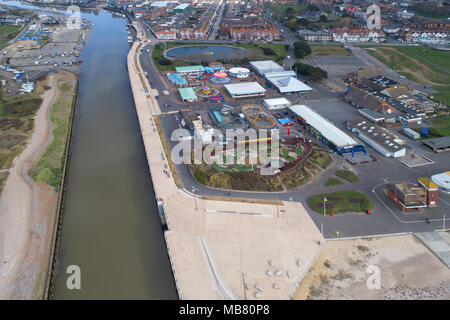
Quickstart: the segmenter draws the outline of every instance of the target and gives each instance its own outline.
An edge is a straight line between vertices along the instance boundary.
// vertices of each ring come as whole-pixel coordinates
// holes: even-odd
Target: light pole
[[[244,277],[247,277],[239,268],[238,273],[239,271],[242,275],[243,292],[244,294],[244,300],[247,300],[246,293],[246,289],[245,284]]]
[[[193,196],[194,198],[195,210],[198,211],[195,192],[196,191],[195,187],[192,187]]]
[[[326,214],[326,201],[327,201],[326,197],[324,197],[323,206],[324,217]]]
[[[278,200],[278,195],[276,198],[276,203],[277,213],[277,217],[279,217],[279,213]]]

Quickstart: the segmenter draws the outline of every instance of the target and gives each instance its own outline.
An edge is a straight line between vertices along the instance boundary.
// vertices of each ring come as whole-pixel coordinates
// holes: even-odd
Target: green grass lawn
[[[354,183],[358,181],[359,181],[359,179],[355,174],[353,171],[349,170],[340,170],[336,173],[336,177],[337,176],[343,179],[348,181],[349,182]]]
[[[289,149],[283,149],[282,152],[283,158],[288,161],[293,161],[296,159],[288,154],[292,151]]]
[[[348,50],[343,47],[345,46],[339,45],[312,45],[310,46],[312,51],[311,55],[322,55],[329,56],[327,55],[334,56],[352,56],[353,54]]]
[[[20,29],[21,28],[19,26],[11,25],[4,24],[6,25],[0,25],[0,46],[5,44],[13,38],[14,38]]]
[[[34,179],[35,181],[44,183],[52,186],[57,192],[60,187],[65,157],[66,146],[70,125],[70,116],[72,111],[73,95],[75,88],[75,81],[67,80],[65,81],[58,81],[58,87],[59,91],[57,99],[50,109],[50,117],[52,124],[52,128],[53,140],[39,160],[30,170],[30,174]]]
[[[437,117],[432,120],[432,127],[428,129],[429,135],[427,138],[421,136],[419,139],[420,140],[439,137],[446,136],[450,136],[450,116],[446,115],[438,117]],[[414,127],[411,129],[421,134],[421,127]]]
[[[307,8],[305,7],[307,6],[299,5],[280,5],[276,4],[278,5],[268,5],[268,9],[269,8],[279,17],[281,17],[285,15],[285,13],[286,9],[290,7],[292,8],[298,13]]]
[[[326,182],[325,186],[332,186],[342,184],[344,183],[340,180],[335,178],[331,178]]]
[[[434,119],[433,122],[433,128],[437,130],[438,130],[439,133],[444,136],[450,136],[450,116],[442,116],[444,117],[439,117]]]
[[[301,145],[298,145],[296,150],[296,154],[299,155],[301,155],[303,151],[303,149]]]
[[[322,194],[313,196],[308,199],[308,204],[312,210],[322,214],[324,213],[324,197],[327,199],[326,204],[326,214],[344,212],[364,212],[369,209],[371,210],[373,207],[373,202],[369,197],[362,193],[355,191],[344,191],[342,192],[337,192],[329,194]]]
[[[441,101],[445,104],[450,105],[450,74],[450,52],[435,50],[431,48],[423,46],[411,47],[368,47],[365,48],[368,53],[390,67],[409,79],[425,85],[429,85],[434,89],[438,91],[438,93],[430,95],[430,98]]]

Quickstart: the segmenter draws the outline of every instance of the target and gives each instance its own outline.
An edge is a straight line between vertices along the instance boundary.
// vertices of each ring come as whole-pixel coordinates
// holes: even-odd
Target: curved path
[[[51,88],[42,94],[43,102],[36,114],[34,131],[26,148],[15,160],[10,170],[10,174],[6,182],[4,190],[0,198],[0,299],[29,299],[42,298],[43,288],[46,278],[54,224],[56,216],[57,198],[57,193],[50,187],[41,183],[37,183],[27,174],[34,162],[38,160],[40,156],[53,139],[50,117],[50,109],[58,96],[57,79],[66,76],[62,73],[57,75],[51,75],[48,79],[48,84]]]

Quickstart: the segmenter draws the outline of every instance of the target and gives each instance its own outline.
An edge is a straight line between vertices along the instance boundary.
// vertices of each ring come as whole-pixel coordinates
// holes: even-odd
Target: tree
[[[308,55],[312,52],[310,47],[306,41],[298,41],[294,43],[294,49],[295,57],[298,59],[302,59]]]
[[[315,80],[316,81],[320,81],[327,78],[327,72],[322,69],[321,68],[312,66],[308,64],[300,63],[295,63],[293,67],[299,75],[309,76]]]
[[[317,5],[313,4],[309,4],[311,5],[308,5],[307,10],[310,11],[314,12],[316,11],[320,11],[320,9]]]
[[[158,59],[158,63],[161,65],[170,65],[173,63],[170,60],[164,57],[162,57]]]
[[[329,76],[327,76],[327,72],[322,69],[318,67],[314,67],[310,69],[309,74],[315,81],[322,81],[320,80],[325,79]]]
[[[262,47],[263,53],[266,55],[277,55],[276,53],[272,48],[268,47]]]
[[[319,21],[322,22],[327,22],[328,20],[327,16],[326,15],[322,15],[319,17]]]
[[[346,26],[350,26],[351,22],[351,18],[349,17],[345,17],[341,19],[341,23]]]
[[[290,7],[288,7],[285,11],[285,15],[289,17],[291,16],[295,16],[297,12],[296,12],[294,8]]]
[[[309,26],[309,22],[308,20],[304,18],[299,18],[301,19],[298,19],[296,23],[298,24],[296,25],[300,25],[304,27],[308,27]]]

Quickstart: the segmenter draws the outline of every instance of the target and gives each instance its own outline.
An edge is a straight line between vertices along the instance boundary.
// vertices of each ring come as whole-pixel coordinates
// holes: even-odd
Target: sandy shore
[[[413,235],[398,236],[352,240],[327,241],[323,249],[294,295],[293,299],[335,299],[356,300],[360,299],[397,300],[450,299],[450,270],[420,241]],[[380,288],[368,289],[367,282],[372,273],[366,270],[370,265],[379,267],[380,273]]]
[[[36,114],[34,131],[26,149],[15,159],[0,199],[0,299],[38,299],[43,297],[43,287],[45,283],[49,264],[49,257],[51,250],[58,198],[58,194],[50,187],[44,184],[35,182],[29,177],[28,172],[34,162],[38,160],[40,156],[53,139],[49,112],[58,95],[57,81],[61,79],[74,78],[72,74],[65,72],[61,72],[48,77],[48,84],[51,88],[42,94],[43,102]]]

